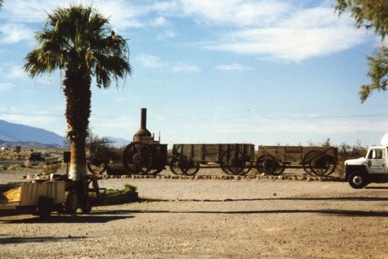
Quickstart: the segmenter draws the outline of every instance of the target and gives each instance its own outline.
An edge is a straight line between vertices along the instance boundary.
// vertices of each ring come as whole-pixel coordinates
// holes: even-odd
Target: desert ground
[[[388,258],[388,184],[372,184],[361,190],[352,189],[346,182],[338,180],[311,178],[296,179],[290,174],[284,179],[263,176],[253,173],[248,177],[215,178],[197,177],[186,178],[172,177],[167,169],[158,177],[143,178],[137,177],[100,179],[99,184],[101,188],[121,189],[128,183],[137,187],[140,200],[132,203],[94,207],[90,214],[67,215],[54,213],[50,219],[45,221],[28,214],[0,216],[0,258]],[[20,180],[25,173],[17,171],[0,171],[0,183]],[[201,170],[200,173],[212,175],[223,175],[221,169]]]

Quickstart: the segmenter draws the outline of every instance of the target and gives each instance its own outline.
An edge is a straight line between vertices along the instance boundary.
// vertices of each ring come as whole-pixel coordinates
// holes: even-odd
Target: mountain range
[[[43,129],[20,124],[11,123],[0,119],[0,147],[11,147],[20,146],[30,148],[59,148],[68,146],[68,141],[64,137],[57,134],[53,132]],[[106,137],[111,141],[113,146],[117,147],[121,147],[129,143],[128,141],[120,138]]]

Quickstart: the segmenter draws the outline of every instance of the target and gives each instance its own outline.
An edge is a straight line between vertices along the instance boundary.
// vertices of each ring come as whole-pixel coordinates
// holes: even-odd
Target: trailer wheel
[[[37,207],[38,213],[40,219],[44,219],[46,220],[50,218],[52,210],[53,210],[54,204],[53,205],[54,200],[53,198],[43,197],[45,196],[40,196],[38,199],[38,203]]]
[[[283,173],[285,169],[286,165],[277,161],[276,160],[272,155],[264,154],[257,159],[256,163],[256,167],[259,172],[262,173],[275,175],[279,175]]]
[[[71,215],[75,214],[78,208],[78,196],[76,191],[74,190],[68,190],[70,191],[66,191],[65,194],[64,205],[63,203],[65,213],[71,214]]]
[[[226,150],[222,155],[220,159],[220,162],[221,168],[224,172],[228,174],[239,175],[242,173],[246,165],[246,160],[243,154],[239,151],[232,149],[228,150]]]
[[[191,159],[186,159],[187,163],[186,167],[186,171],[185,174],[190,176],[194,175],[199,171],[200,165],[198,162]]]
[[[355,171],[349,175],[348,181],[351,187],[355,189],[361,189],[365,187],[369,184],[369,180],[367,174],[364,173],[359,171]]]
[[[90,172],[94,174],[101,174],[105,172],[107,168],[107,163],[103,161],[90,161],[87,163],[87,167]]]
[[[323,152],[317,150],[313,150],[309,152],[303,157],[303,159],[302,163],[305,172],[311,175],[326,176],[327,176],[333,173],[336,167],[336,164],[333,157]]]
[[[171,172],[178,175],[183,175],[187,170],[187,160],[184,156],[178,155],[174,155],[176,156],[173,156],[169,164]]]

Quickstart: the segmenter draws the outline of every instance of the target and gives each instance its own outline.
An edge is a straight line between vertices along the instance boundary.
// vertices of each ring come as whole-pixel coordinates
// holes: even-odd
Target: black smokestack
[[[147,130],[146,126],[147,120],[147,109],[145,108],[141,108],[141,117],[140,128],[136,133],[134,136],[134,142],[140,142],[142,141],[142,137],[150,137],[151,135],[151,133]]]

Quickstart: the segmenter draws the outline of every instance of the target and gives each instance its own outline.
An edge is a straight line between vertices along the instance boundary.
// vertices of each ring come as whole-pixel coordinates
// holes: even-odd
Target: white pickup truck
[[[388,150],[388,144],[383,146],[374,146],[369,148],[367,153],[365,157],[355,159],[345,160],[345,179],[349,182],[350,186],[356,189],[364,188],[366,186],[370,183],[388,183],[388,158],[387,154]]]

